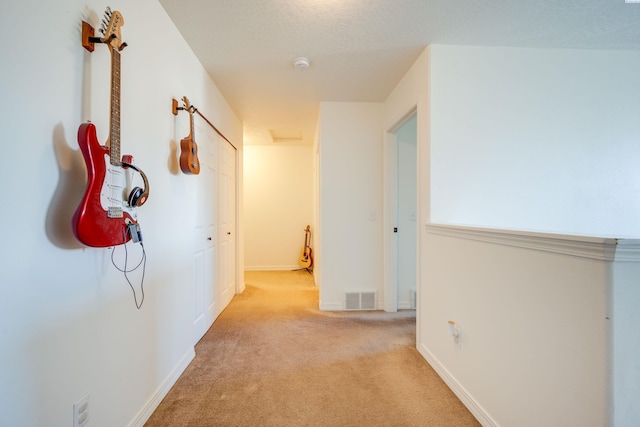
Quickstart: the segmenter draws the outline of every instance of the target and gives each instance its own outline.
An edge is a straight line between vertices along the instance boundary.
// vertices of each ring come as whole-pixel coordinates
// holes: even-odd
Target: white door
[[[236,273],[237,269],[236,248],[236,149],[224,139],[219,138],[219,146],[218,205],[218,226],[219,232],[218,243],[219,259],[218,279],[219,311],[224,309],[236,293]]]
[[[384,223],[384,253],[385,261],[384,310],[390,312],[414,307],[417,288],[417,218],[417,125],[416,112],[412,111],[392,129],[385,134],[384,159],[385,176],[384,181],[384,202],[385,206]]]
[[[217,228],[217,162],[217,144],[215,135],[208,125],[200,126],[198,118],[194,118],[196,122],[195,133],[195,138],[198,148],[198,158],[200,162],[200,171],[198,175],[184,176],[188,180],[192,180],[196,187],[194,245],[194,344],[198,342],[210,327],[215,319],[216,315],[216,273],[217,267],[216,250]]]
[[[396,301],[398,309],[406,309],[415,308],[416,277],[417,235],[417,149],[416,145],[417,139],[417,122],[415,116],[396,131],[397,143],[397,220],[397,297]]]

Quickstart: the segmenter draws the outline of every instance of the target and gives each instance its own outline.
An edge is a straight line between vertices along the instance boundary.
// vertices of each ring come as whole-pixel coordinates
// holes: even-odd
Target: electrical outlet
[[[87,394],[76,402],[73,406],[73,427],[84,427],[88,425],[89,415],[89,394]]]

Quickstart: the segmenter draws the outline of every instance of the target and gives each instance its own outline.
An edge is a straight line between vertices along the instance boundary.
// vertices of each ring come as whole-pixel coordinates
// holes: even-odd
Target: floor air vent
[[[376,310],[376,292],[372,291],[366,292],[345,292],[345,310]]]

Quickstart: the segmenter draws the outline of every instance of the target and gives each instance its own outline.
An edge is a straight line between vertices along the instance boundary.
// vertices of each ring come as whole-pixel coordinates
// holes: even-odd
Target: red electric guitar
[[[145,203],[149,194],[148,180],[142,171],[132,165],[133,160],[131,155],[120,157],[120,52],[127,44],[122,42],[120,29],[124,24],[124,20],[120,12],[107,9],[104,21],[109,23],[103,30],[104,37],[98,40],[107,45],[111,54],[111,93],[110,116],[110,134],[105,146],[100,145],[96,135],[96,126],[89,122],[83,123],[78,129],[78,143],[86,164],[88,181],[84,196],[73,217],[73,231],[77,239],[85,245],[95,247],[107,247],[127,243],[131,238],[128,227],[137,224],[135,208]],[[139,172],[144,182],[144,189],[137,187],[131,189],[131,178],[129,169]]]
[[[181,153],[179,162],[182,173],[197,175],[200,171],[200,165],[198,157],[198,149],[195,141],[194,122],[193,115],[194,107],[190,105],[188,98],[183,96],[184,108],[189,114],[190,120],[190,132],[188,136],[182,139],[180,144],[181,148]]]

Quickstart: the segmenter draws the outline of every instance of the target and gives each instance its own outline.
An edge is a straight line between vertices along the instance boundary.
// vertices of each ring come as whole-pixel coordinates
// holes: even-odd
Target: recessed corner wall
[[[298,261],[305,242],[305,227],[311,224],[310,245],[313,251],[313,237],[317,231],[313,229],[314,173],[313,146],[280,146],[246,145],[244,149],[244,174],[245,250],[245,270],[285,270],[299,268]]]

